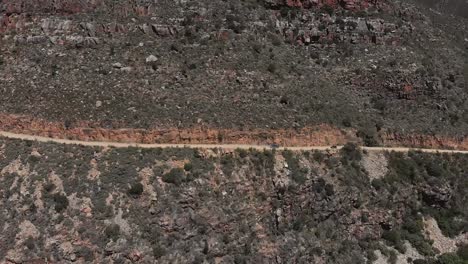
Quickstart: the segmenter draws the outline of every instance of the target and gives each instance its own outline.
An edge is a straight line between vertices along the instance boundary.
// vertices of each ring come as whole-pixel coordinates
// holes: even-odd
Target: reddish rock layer
[[[57,138],[62,138],[87,141],[105,141],[120,142],[151,143],[186,144],[259,144],[259,145],[276,143],[282,146],[320,146],[341,145],[351,141],[361,143],[360,139],[355,136],[355,131],[351,130],[346,131],[327,125],[323,125],[298,129],[278,129],[274,130],[260,129],[240,130],[211,128],[202,126],[189,129],[168,128],[164,129],[110,129],[100,128],[95,124],[84,122],[76,123],[74,127],[67,129],[60,123],[47,121],[24,116],[0,114],[0,130],[11,132]],[[468,150],[468,137],[457,138],[431,135],[420,135],[416,134],[406,135],[391,133],[381,133],[381,137],[384,146],[403,147],[414,147],[448,149]]]
[[[407,135],[391,133],[386,133],[381,136],[383,140],[383,144],[386,146],[395,146],[412,147],[416,147],[438,149],[449,149],[464,150],[468,150],[468,137],[452,137],[433,135],[429,135],[413,134]]]
[[[274,130],[258,129],[246,130],[220,129],[205,127],[196,127],[189,129],[179,129],[175,128],[161,129],[111,129],[99,128],[97,125],[84,122],[76,123],[73,128],[66,129],[62,123],[50,122],[29,117],[0,114],[0,129],[6,131],[17,133],[27,134],[57,138],[63,138],[88,141],[102,141],[125,142],[148,143],[168,143],[215,144],[219,143],[228,144],[270,144],[275,143],[285,146],[318,146],[343,144],[354,138],[350,134],[327,125],[297,129],[282,129]]]
[[[342,7],[349,10],[360,10],[365,9],[371,6],[377,6],[385,1],[379,0],[267,0],[267,2],[270,6],[275,7],[287,6],[290,7],[311,8],[316,7],[328,6],[336,8],[338,7]]]

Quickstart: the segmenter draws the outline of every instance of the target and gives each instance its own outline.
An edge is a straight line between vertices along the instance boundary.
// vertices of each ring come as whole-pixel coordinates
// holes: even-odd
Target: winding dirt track
[[[61,139],[14,133],[4,131],[0,131],[0,137],[15,139],[48,143],[53,143],[71,145],[77,145],[95,147],[102,147],[125,148],[131,147],[146,148],[193,148],[212,149],[216,148],[232,150],[235,149],[254,149],[258,150],[271,149],[271,146],[267,145],[253,145],[231,144],[149,144],[127,143],[114,142],[92,141],[85,141]],[[381,151],[407,152],[413,150],[430,153],[453,153],[468,154],[468,151],[458,150],[436,149],[407,148],[405,147],[361,147],[363,150],[380,152]],[[336,149],[340,149],[342,146],[299,146],[295,147],[278,147],[277,150],[282,150],[286,149],[299,151],[310,150],[316,150],[323,151]]]

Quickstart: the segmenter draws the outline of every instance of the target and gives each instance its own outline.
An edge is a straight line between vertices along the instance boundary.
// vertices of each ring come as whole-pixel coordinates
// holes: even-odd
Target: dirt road
[[[41,142],[48,143],[52,143],[72,145],[90,146],[95,147],[103,147],[126,148],[130,147],[147,148],[197,148],[210,149],[217,148],[233,150],[234,149],[254,149],[258,150],[271,149],[271,146],[267,145],[253,145],[231,144],[147,144],[129,143],[113,142],[91,141],[85,141],[61,139],[14,133],[2,131],[0,131],[0,137],[15,139]],[[425,149],[398,147],[360,147],[364,150],[371,151],[407,152],[411,150],[416,150],[429,153],[455,153],[468,154],[468,151],[439,149]],[[328,150],[339,149],[343,146],[297,146],[295,147],[279,147],[275,149],[282,150],[287,149],[296,151],[315,150],[323,151]]]

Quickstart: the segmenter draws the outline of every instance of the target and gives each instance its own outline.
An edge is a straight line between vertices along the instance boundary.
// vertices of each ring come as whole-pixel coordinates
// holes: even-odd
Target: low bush
[[[220,161],[222,166],[221,168],[224,174],[229,177],[230,176],[232,175],[232,171],[233,172],[235,167],[235,163],[233,155],[229,154],[225,154],[227,155],[222,156]]]
[[[334,187],[332,184],[326,184],[325,187],[325,192],[327,196],[331,196],[335,194]]]
[[[237,150],[236,148],[236,151],[241,159],[243,159],[247,157],[248,156],[248,152],[247,150],[238,148]]]
[[[376,128],[375,126],[368,126],[362,128],[358,130],[357,135],[357,136],[363,140],[364,145],[369,147],[378,146],[379,144],[379,139]]]
[[[401,236],[401,231],[399,230],[389,230],[391,231],[386,231],[382,234],[382,238],[386,240],[388,245],[391,246],[395,247],[399,252],[404,253],[406,250],[404,243]]]
[[[191,171],[193,167],[192,163],[185,163],[184,166],[184,170],[187,171]]]
[[[33,250],[35,247],[35,240],[34,238],[30,236],[31,237],[29,237],[24,241],[24,245],[30,250]]]
[[[58,194],[54,194],[53,198],[55,205],[55,210],[59,213],[66,209],[68,207],[69,203],[68,199],[65,195],[56,193]]]
[[[385,186],[385,184],[383,180],[381,179],[373,179],[371,182],[372,186],[377,190],[380,190],[384,188]]]
[[[327,4],[325,5],[320,9],[324,12],[330,15],[330,16],[334,14],[334,8],[331,6]]]
[[[56,187],[53,183],[48,183],[43,186],[44,190],[48,193],[52,192]]]
[[[135,197],[140,196],[143,192],[144,189],[142,184],[138,182],[139,183],[134,183],[128,191],[128,194]]]
[[[294,181],[295,182],[299,184],[304,184],[307,178],[308,170],[307,168],[301,168],[299,164],[299,159],[295,156],[293,152],[287,150],[282,153],[285,159],[289,169],[291,172],[291,176]]]
[[[166,252],[165,248],[157,244],[153,245],[152,252],[153,250],[153,256],[157,259],[158,259],[165,255],[166,253]]]
[[[116,224],[112,224],[108,226],[107,226],[105,230],[104,229],[104,233],[108,240],[109,239],[115,241],[119,238],[120,232],[120,226]]]
[[[78,258],[82,258],[88,263],[93,261],[94,259],[94,255],[93,250],[87,247],[81,247],[76,250],[76,255]]]
[[[325,154],[320,151],[314,151],[313,156],[313,158],[316,162],[321,163],[323,162],[325,158]]]
[[[458,248],[457,255],[462,259],[466,261],[468,261],[468,244],[464,244],[462,245]]]
[[[395,181],[408,183],[416,181],[418,178],[418,173],[417,166],[414,161],[407,158],[401,153],[395,153],[390,156],[389,163],[389,168],[394,172],[392,177],[386,177],[385,180],[390,182],[390,183]]]
[[[439,264],[466,264],[467,262],[460,258],[457,254],[453,253],[447,253],[440,256],[439,256],[436,263]]]
[[[352,143],[346,143],[340,151],[342,158],[342,162],[346,164],[349,163],[346,161],[360,161],[362,158],[362,153],[358,146],[356,144]]]
[[[443,208],[439,210],[436,210],[432,208],[426,209],[426,211],[435,218],[441,230],[444,235],[452,238],[458,235],[466,228],[467,224],[467,220],[463,218],[463,214],[455,209],[449,209]]]
[[[176,185],[180,185],[184,180],[185,177],[184,170],[180,168],[173,168],[167,173],[162,176],[162,180],[167,183],[171,183]]]

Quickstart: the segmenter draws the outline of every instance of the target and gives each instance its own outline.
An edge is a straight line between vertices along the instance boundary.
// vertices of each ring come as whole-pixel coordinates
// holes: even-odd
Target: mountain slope
[[[5,263],[227,263],[407,263],[409,257],[422,263],[455,263],[439,261],[447,259],[466,261],[467,225],[467,156],[412,153],[363,153],[350,144],[338,153],[240,150],[235,151],[179,149],[109,149],[49,144],[1,139],[0,144],[0,229],[0,262]]]
[[[375,133],[382,131],[390,133],[466,136],[468,105],[466,98],[468,71],[466,50],[467,46],[467,20],[430,9],[425,5],[391,1],[246,1],[236,2],[214,1],[39,1],[3,0],[1,4],[1,23],[0,110],[7,114],[19,114],[55,122],[66,127],[81,126],[111,128],[191,128],[204,126],[216,129],[228,128],[237,130],[299,128],[328,124],[341,129],[366,130]],[[442,8],[454,6],[449,3]]]

